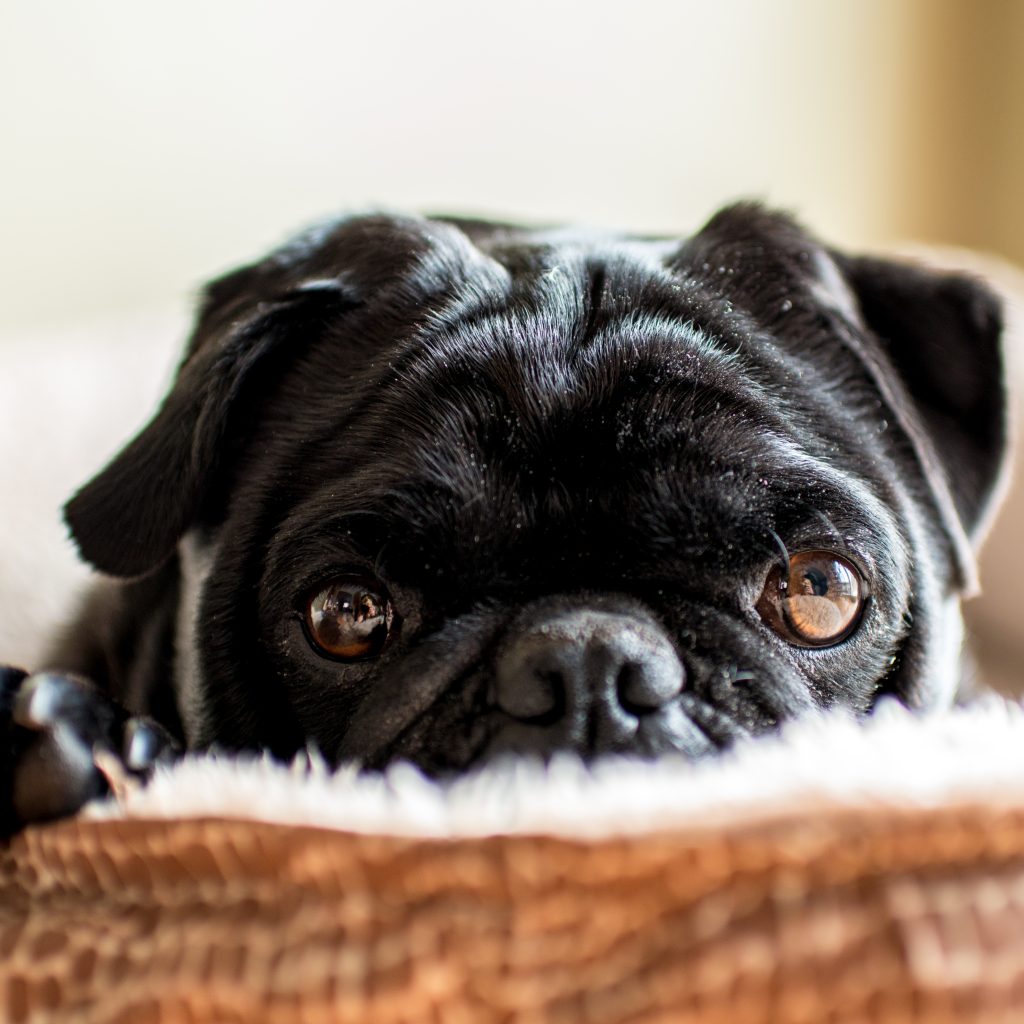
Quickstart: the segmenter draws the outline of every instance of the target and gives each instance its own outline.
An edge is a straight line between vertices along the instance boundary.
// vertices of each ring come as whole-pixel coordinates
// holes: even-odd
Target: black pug
[[[93,761],[99,748],[141,774],[174,748],[265,749],[284,759],[313,746],[332,763],[356,760],[374,769],[401,758],[442,776],[507,752],[700,756],[809,710],[839,705],[865,713],[886,693],[915,708],[949,705],[957,696],[962,596],[974,588],[974,551],[1001,473],[1007,430],[998,300],[978,281],[826,249],[785,216],[740,204],[720,212],[691,240],[643,238],[464,221],[365,215],[325,225],[210,286],[174,387],[153,420],[65,509],[82,556],[106,575],[52,654],[53,673],[5,673],[2,714],[5,827],[73,811],[105,784]]]

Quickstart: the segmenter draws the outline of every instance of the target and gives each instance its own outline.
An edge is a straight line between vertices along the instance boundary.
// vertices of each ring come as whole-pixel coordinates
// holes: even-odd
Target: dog
[[[5,735],[0,796],[6,828],[71,812],[106,786],[97,750],[138,775],[182,749],[264,750],[281,759],[313,747],[328,761],[378,769],[400,759],[442,778],[503,755],[705,755],[816,709],[843,707],[865,715],[887,694],[914,708],[948,707],[958,695],[962,597],[975,589],[975,554],[1002,478],[1007,433],[999,301],[984,284],[966,277],[832,250],[785,215],[740,203],[720,211],[691,239],[651,238],[463,220],[367,214],[322,225],[208,287],[176,381],[151,423],[66,505],[65,516],[82,556],[104,575],[56,643],[46,672],[4,671],[0,720]]]

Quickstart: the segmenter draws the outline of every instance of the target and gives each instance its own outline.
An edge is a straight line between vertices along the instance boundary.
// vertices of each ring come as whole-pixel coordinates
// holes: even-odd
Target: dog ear
[[[1002,302],[987,285],[966,275],[881,259],[833,256],[853,290],[864,323],[878,339],[913,402],[931,444],[925,460],[936,459],[960,524],[975,545],[984,533],[1005,473],[1008,444],[1008,407],[1002,339]]]
[[[288,359],[296,346],[316,328],[314,322],[347,301],[337,281],[313,281],[291,287],[276,295],[263,289],[270,283],[259,265],[229,275],[207,287],[203,308],[172,389],[150,423],[99,474],[77,492],[64,508],[65,519],[84,559],[103,572],[123,578],[144,575],[164,562],[173,552],[179,539],[196,519],[222,467],[222,456],[240,398],[278,353]]]

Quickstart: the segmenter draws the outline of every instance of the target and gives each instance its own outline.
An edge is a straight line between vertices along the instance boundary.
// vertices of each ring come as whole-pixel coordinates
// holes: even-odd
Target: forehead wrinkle
[[[743,364],[734,353],[722,349],[714,338],[690,320],[682,322],[665,317],[634,312],[601,327],[594,335],[591,344],[577,354],[576,363],[595,388],[610,393],[630,383],[633,375],[645,374],[648,385],[683,386],[686,395],[696,395],[703,385],[719,386],[724,377],[728,375],[731,386],[752,392],[754,386],[745,373]]]
[[[492,347],[461,349],[437,373],[417,374],[396,383],[389,397],[402,438],[397,444],[416,451],[416,462],[407,470],[437,494],[444,494],[450,509],[466,510],[473,521],[479,518],[473,506],[505,504],[501,497],[521,491],[532,497],[557,485],[586,487],[585,464],[604,477],[609,459],[629,465],[635,452],[649,450],[648,438],[661,440],[667,425],[674,433],[687,428],[720,392],[718,386],[702,387],[699,378],[707,366],[713,379],[736,362],[729,353],[721,353],[703,333],[688,331],[686,339],[697,352],[680,352],[678,337],[640,335],[615,342],[634,351],[635,359],[565,360],[565,349],[528,347],[514,331],[503,333]],[[630,377],[641,369],[667,381],[655,389]],[[517,479],[502,484],[494,478],[502,466],[515,467]],[[392,457],[396,453],[388,432],[375,432]],[[678,358],[667,374],[662,354],[667,347]],[[507,355],[509,345],[524,344],[525,358]],[[736,394],[721,392],[724,401],[736,406]],[[663,466],[667,464],[663,444],[657,454]],[[623,441],[633,428],[636,440]],[[760,397],[751,390],[749,400],[756,403]],[[589,415],[577,416],[585,406]]]
[[[435,245],[420,254],[408,275],[407,290],[415,297],[430,296],[430,307],[423,309],[419,334],[432,332],[477,313],[498,307],[508,300],[513,284],[508,268],[473,244],[465,234],[453,226],[436,223],[431,225],[431,232],[442,244]]]
[[[590,328],[599,314],[614,319],[601,328],[602,337],[622,336],[616,348],[621,355],[633,339],[648,334],[675,335],[678,344],[680,328],[685,332],[687,345],[698,343],[708,355],[715,350],[708,337],[680,318],[684,309],[678,300],[685,287],[658,260],[648,259],[638,268],[636,251],[620,252],[618,247],[556,246],[515,247],[509,251],[516,259],[510,288],[499,303],[474,303],[470,320],[455,315],[466,308],[462,302],[448,303],[441,309],[430,312],[412,347],[409,369],[429,374],[438,370],[440,376],[460,363],[468,373],[476,372],[499,387],[514,405],[518,394],[528,393],[539,408],[579,389],[578,369],[595,360],[587,355]],[[638,307],[674,312],[636,312]],[[645,337],[634,347],[645,348],[651,341]]]
[[[395,383],[411,392],[394,398],[405,401],[413,415],[436,415],[438,397],[451,400],[465,426],[461,434],[470,442],[499,405],[519,425],[543,431],[558,414],[571,414],[584,408],[617,407],[629,386],[631,374],[644,373],[657,380],[681,379],[689,390],[699,392],[702,376],[714,382],[727,372],[735,384],[749,384],[735,353],[721,350],[710,336],[692,323],[680,323],[664,317],[633,314],[600,328],[589,345],[576,344],[582,323],[561,320],[562,315],[507,310],[480,318],[467,329],[433,338],[431,346],[423,346]]]
[[[462,290],[452,291],[443,306],[426,312],[418,340],[446,347],[456,334],[459,345],[467,330],[480,327],[479,321],[490,317],[495,324],[504,320],[504,330],[494,334],[495,339],[503,334],[515,336],[515,321],[530,317],[563,330],[578,323],[586,314],[590,273],[587,253],[577,246],[563,249],[542,245],[517,245],[504,249],[500,247],[487,253],[476,250],[493,275],[497,275],[497,285],[483,291],[474,280],[459,279]]]
[[[436,407],[433,392],[449,395],[461,406],[468,395],[479,414],[471,419],[487,421],[490,415],[489,398],[497,393],[519,423],[542,420],[556,414],[615,400],[609,393],[619,377],[641,362],[668,373],[697,354],[724,369],[734,359],[692,322],[681,320],[683,286],[653,255],[638,269],[634,247],[626,254],[614,246],[561,245],[512,246],[506,259],[516,263],[510,291],[474,298],[471,322],[456,316],[466,305],[460,297],[431,312],[401,356],[392,363],[393,382],[419,391],[409,406],[415,412]],[[593,354],[585,336],[599,304],[614,308],[614,319],[596,332]],[[656,310],[674,309],[674,314],[637,312],[638,295],[649,293],[658,300]],[[487,423],[471,422],[465,436]]]

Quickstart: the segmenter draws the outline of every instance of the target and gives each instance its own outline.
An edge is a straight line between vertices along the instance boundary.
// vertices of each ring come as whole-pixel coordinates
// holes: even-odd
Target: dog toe
[[[122,758],[126,768],[135,774],[148,775],[159,762],[172,759],[177,751],[177,745],[169,734],[157,723],[149,719],[134,717],[127,721],[125,726]]]
[[[88,801],[104,794],[107,788],[105,780],[95,766],[92,747],[72,728],[62,722],[57,722],[54,727],[38,733],[26,743],[14,767],[11,785],[11,805],[16,821],[23,823],[45,821],[74,814]]]

